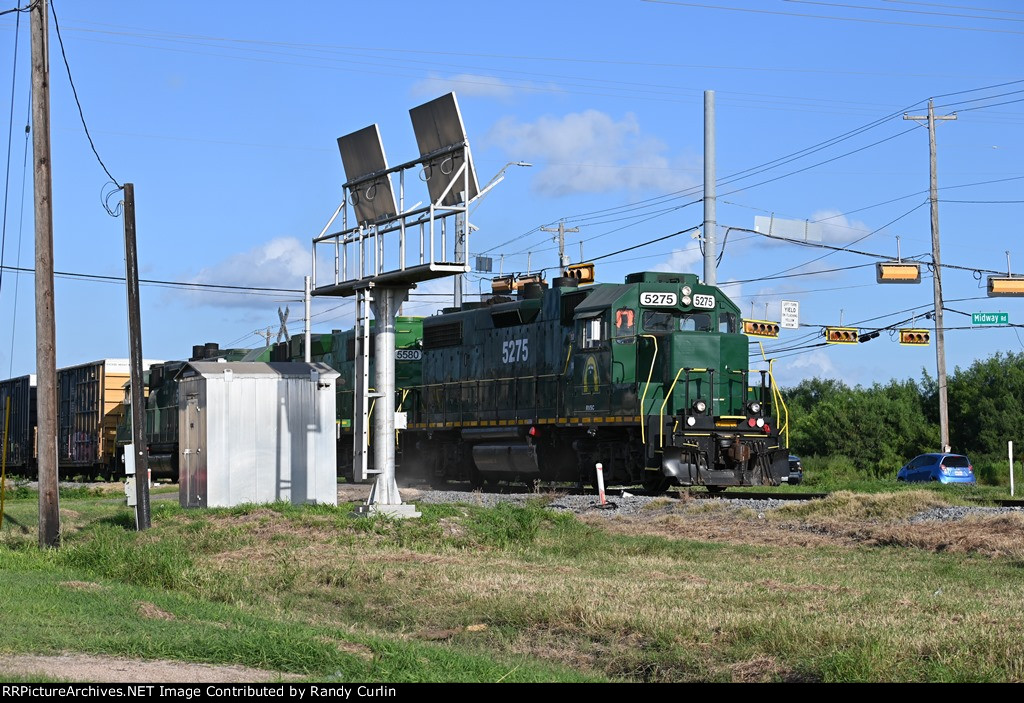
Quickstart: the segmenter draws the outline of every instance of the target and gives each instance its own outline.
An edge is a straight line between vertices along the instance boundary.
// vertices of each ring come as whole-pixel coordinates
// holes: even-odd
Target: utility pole
[[[137,254],[134,188],[133,183],[124,183],[124,216],[126,279],[129,329],[132,430],[132,447],[134,454],[136,500],[136,525],[138,531],[149,529],[151,524],[149,481],[149,460],[146,439],[145,399],[143,388],[143,360],[141,336],[141,322],[139,296],[139,282]]]
[[[704,91],[704,220],[703,225],[704,247],[704,284],[713,286],[717,283],[716,266],[716,230],[717,224],[716,220],[715,117],[714,91]]]
[[[956,114],[935,117],[933,100],[929,99],[927,116],[919,116],[903,115],[904,120],[926,121],[929,134],[930,176],[931,232],[933,263],[933,281],[937,374],[939,405],[941,451],[950,452],[949,419],[943,321],[943,308],[941,282],[941,267],[937,183],[935,122],[939,120],[957,120]]]
[[[39,492],[39,519],[38,538],[40,548],[60,546],[60,537],[57,444],[57,383],[56,372],[51,163],[50,146],[49,72],[48,53],[48,0],[37,0],[31,11],[32,115],[34,177],[36,347],[38,432],[37,441]]]
[[[541,227],[542,231],[558,233],[559,253],[559,263],[560,267],[563,271],[569,266],[569,260],[565,253],[565,232],[575,233],[580,231],[578,227],[574,228],[566,228],[564,219],[559,222],[558,228]]]

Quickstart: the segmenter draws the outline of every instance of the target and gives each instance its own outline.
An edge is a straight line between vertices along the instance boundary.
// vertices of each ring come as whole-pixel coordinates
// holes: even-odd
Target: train
[[[125,359],[103,359],[57,369],[57,447],[59,472],[62,478],[114,478],[119,472],[117,445],[118,428],[124,417],[124,388],[130,377],[129,361]],[[35,375],[25,375],[0,382],[0,422],[6,424],[7,441],[4,454],[5,470],[12,475],[33,478],[37,475],[37,392]],[[157,362],[146,360],[143,364],[147,367]],[[0,438],[5,428],[0,424]]]
[[[749,339],[742,331],[741,311],[718,287],[701,284],[694,273],[640,272],[627,275],[622,283],[581,283],[578,268],[546,282],[540,275],[495,278],[490,297],[423,317],[398,317],[396,324],[396,409],[406,414],[406,429],[398,434],[399,474],[422,476],[434,482],[467,481],[474,486],[512,481],[532,486],[541,481],[595,484],[598,463],[607,482],[641,486],[654,493],[675,485],[702,485],[713,491],[744,485],[778,485],[789,474],[785,407],[770,370],[752,370],[749,364]],[[188,361],[218,359],[229,361],[283,361],[304,359],[304,337],[257,349],[221,349],[214,343],[194,346],[191,359],[153,363],[146,374],[146,434],[154,478],[178,479],[177,377]],[[310,358],[337,369],[338,477],[352,480],[355,330],[311,334]],[[117,444],[130,442],[130,416],[122,402]],[[371,379],[375,361],[370,345]]]
[[[490,299],[423,319],[421,386],[407,389],[414,397],[404,441],[425,474],[438,480],[467,480],[474,485],[516,480],[529,486],[538,481],[595,483],[598,463],[606,480],[659,492],[672,485],[703,485],[714,491],[741,485],[778,485],[788,473],[788,450],[783,439],[788,418],[770,372],[749,369],[749,343],[738,307],[718,288],[701,284],[694,273],[640,272],[625,276],[624,282],[581,285],[575,276],[559,276],[548,283],[540,278],[495,281]]]

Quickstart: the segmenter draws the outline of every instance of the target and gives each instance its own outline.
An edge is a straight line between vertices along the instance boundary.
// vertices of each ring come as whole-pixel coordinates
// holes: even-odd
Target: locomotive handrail
[[[667,393],[665,393],[663,401],[659,411],[659,446],[664,447],[664,442],[663,436],[664,422],[663,420],[665,407],[672,396],[674,389],[680,375],[685,369],[682,367],[679,368],[675,377]]]
[[[780,434],[785,433],[785,439],[787,450],[789,447],[788,416],[788,408],[785,403],[781,393],[778,389],[778,385],[775,380],[772,369],[775,360],[769,360],[769,365],[768,374],[772,385],[773,401],[777,401],[783,410],[784,416],[782,427],[779,428]]]
[[[642,394],[640,407],[641,417],[641,436],[642,442],[646,447],[645,427],[647,414],[645,410],[645,402],[646,394],[650,384],[656,359],[658,355],[658,344],[656,335],[644,334],[640,337],[646,337],[653,340],[655,353],[652,359],[647,380]]]

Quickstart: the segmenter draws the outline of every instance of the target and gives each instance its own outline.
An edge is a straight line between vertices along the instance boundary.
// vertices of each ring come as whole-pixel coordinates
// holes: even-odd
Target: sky
[[[108,176],[135,186],[141,295],[143,354],[148,359],[187,358],[194,344],[257,347],[279,328],[278,308],[289,308],[288,333],[302,333],[302,278],[311,272],[311,246],[341,202],[345,178],[336,138],[378,123],[389,164],[411,161],[419,155],[407,110],[451,91],[456,92],[481,186],[504,169],[504,179],[473,206],[470,254],[493,257],[495,272],[467,275],[467,300],[499,272],[558,271],[558,250],[548,229],[565,220],[569,260],[595,259],[599,282],[618,282],[635,270],[704,271],[696,230],[703,222],[704,91],[714,91],[717,187],[718,283],[748,317],[778,321],[781,300],[800,302],[800,328],[763,343],[783,386],[817,375],[863,385],[936,373],[935,347],[903,347],[887,332],[859,346],[821,345],[823,326],[931,327],[932,277],[927,265],[920,285],[878,285],[872,255],[931,260],[928,129],[902,115],[924,115],[932,97],[937,115],[957,115],[936,128],[947,370],[1024,347],[1024,331],[1014,326],[972,326],[969,312],[1008,312],[1010,324],[1024,323],[1021,299],[986,297],[986,276],[1024,269],[1024,7],[1017,1],[769,0],[534,2],[308,2],[297,5],[254,1],[147,3],[109,0],[56,0],[50,25],[51,117],[57,366],[128,356],[126,294],[124,276],[123,218],[110,216],[120,197]],[[7,146],[0,326],[0,378],[35,372],[33,277],[34,239],[31,144],[26,135],[30,94],[28,14],[0,15],[0,133]],[[753,229],[758,217],[813,224],[822,244],[858,253],[771,239]],[[316,297],[311,318],[314,333],[349,327],[354,307],[350,299]],[[428,314],[450,303],[451,279],[419,285],[403,313]],[[318,259],[320,274],[333,263]]]

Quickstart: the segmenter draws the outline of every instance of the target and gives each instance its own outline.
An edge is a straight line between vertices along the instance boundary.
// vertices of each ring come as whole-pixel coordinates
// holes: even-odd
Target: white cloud
[[[487,141],[502,147],[510,157],[536,161],[540,167],[533,180],[533,190],[546,195],[556,196],[574,193],[599,193],[625,189],[633,191],[641,190],[674,191],[696,185],[695,178],[680,173],[681,161],[668,158],[666,145],[660,140],[643,134],[635,116],[629,113],[617,121],[605,113],[594,110],[557,117],[545,116],[532,123],[523,123],[512,117],[503,118],[488,132]]]
[[[414,96],[430,96],[434,97],[454,91],[463,96],[485,97],[505,99],[511,97],[514,91],[513,87],[497,77],[471,74],[460,74],[446,77],[433,75],[414,84],[412,90]]]
[[[666,261],[660,263],[652,267],[651,271],[666,272],[698,273],[702,276],[703,270],[702,266],[703,256],[700,251],[698,245],[693,247],[684,249],[675,249]]]
[[[230,256],[218,264],[204,268],[195,275],[187,278],[188,282],[258,288],[292,289],[301,291],[303,287],[303,277],[310,274],[310,254],[308,249],[295,237],[282,237],[274,239],[245,251]],[[266,295],[217,294],[200,290],[186,293],[187,304],[196,307],[204,306],[221,307],[275,308],[279,301],[303,297],[299,294],[279,293]]]
[[[821,229],[823,242],[847,244],[867,235],[872,230],[868,225],[860,221],[850,220],[838,211],[833,209],[818,210],[812,214],[810,221],[819,225]]]
[[[815,377],[828,378],[835,378],[839,377],[838,369],[829,357],[828,353],[819,350],[805,354],[793,356],[782,365],[776,365],[776,375],[780,376],[779,380],[782,385],[788,386],[797,384],[802,380]]]

